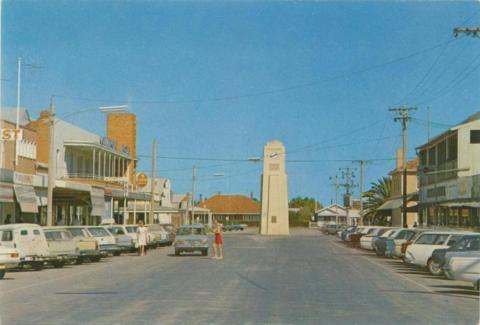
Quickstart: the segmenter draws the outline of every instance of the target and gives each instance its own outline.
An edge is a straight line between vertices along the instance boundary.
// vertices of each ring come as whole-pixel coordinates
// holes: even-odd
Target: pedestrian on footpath
[[[142,219],[138,223],[138,227],[136,233],[137,233],[138,253],[139,256],[146,256],[146,252],[145,249],[147,242],[147,230],[148,232],[147,226],[146,228]]]
[[[214,222],[214,239],[213,248],[214,254],[213,258],[216,259],[223,259],[224,255],[223,254],[223,240],[222,229],[223,225],[216,220]]]

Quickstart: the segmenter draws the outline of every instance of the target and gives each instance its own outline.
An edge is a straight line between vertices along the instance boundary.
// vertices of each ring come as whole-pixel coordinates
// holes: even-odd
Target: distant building
[[[223,223],[245,223],[259,226],[261,209],[260,203],[247,196],[241,195],[226,195],[218,194],[197,204],[199,208],[207,209],[211,211],[213,218]]]
[[[470,228],[480,226],[480,111],[444,132],[417,148],[419,159],[418,173],[419,187],[419,218],[420,224],[428,225]]]
[[[396,155],[396,168],[389,173],[392,181],[392,193],[390,198],[382,205],[377,209],[379,213],[382,213],[387,216],[392,226],[402,227],[403,203],[403,150],[398,148]],[[417,175],[418,159],[407,161],[407,216],[406,225],[411,226],[416,222],[418,223],[417,203],[418,199],[417,186]]]
[[[313,218],[313,222],[316,222],[319,227],[326,224],[343,224],[354,225],[358,224],[359,216],[360,218],[359,210],[355,208],[348,209],[348,216],[346,207],[336,204],[331,205],[315,211]]]

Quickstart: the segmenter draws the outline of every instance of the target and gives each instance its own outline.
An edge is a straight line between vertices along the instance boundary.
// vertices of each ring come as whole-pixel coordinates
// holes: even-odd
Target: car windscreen
[[[415,242],[415,244],[421,244],[430,245],[434,243],[436,238],[437,238],[437,234],[422,234]]]
[[[136,233],[137,227],[135,226],[127,226],[126,229],[128,233]]]
[[[177,233],[177,235],[190,235],[191,233],[191,228],[178,228]]]
[[[62,240],[63,239],[62,236],[61,231],[45,231],[45,236],[48,241],[58,240]]]
[[[110,234],[105,229],[101,228],[88,228],[89,232],[95,237],[100,237],[109,236]]]
[[[480,250],[480,236],[476,236],[474,237],[464,237],[457,242],[454,247],[457,250],[462,250],[475,251]]]
[[[69,234],[73,235],[75,237],[85,237],[85,235],[82,229],[80,228],[71,228],[67,230],[71,233]]]

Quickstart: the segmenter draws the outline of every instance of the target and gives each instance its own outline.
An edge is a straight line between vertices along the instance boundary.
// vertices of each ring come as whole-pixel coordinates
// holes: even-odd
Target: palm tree
[[[386,217],[379,212],[378,208],[382,205],[391,197],[392,191],[392,181],[390,177],[383,177],[375,182],[371,183],[371,187],[369,191],[368,191],[363,194],[363,198],[365,199],[364,208],[366,212],[364,215],[364,224],[383,224],[383,225],[387,223]]]

